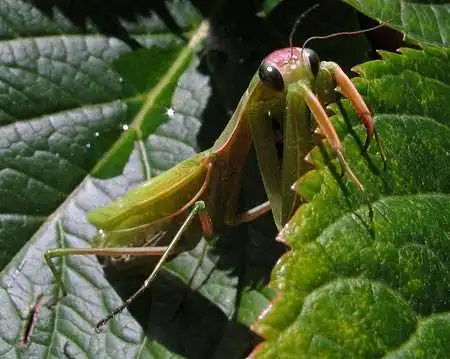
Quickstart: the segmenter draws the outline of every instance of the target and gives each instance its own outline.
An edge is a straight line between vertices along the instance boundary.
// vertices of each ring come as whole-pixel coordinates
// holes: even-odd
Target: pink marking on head
[[[263,61],[263,63],[272,65],[278,69],[282,73],[284,73],[286,66],[296,62],[301,58],[302,54],[302,48],[296,47],[288,47],[290,48],[285,48],[277,50],[269,54]]]

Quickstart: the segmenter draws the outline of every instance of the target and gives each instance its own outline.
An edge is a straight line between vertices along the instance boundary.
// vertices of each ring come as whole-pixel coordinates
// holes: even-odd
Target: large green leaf
[[[450,27],[448,24],[448,18],[450,10],[450,5],[448,1],[444,0],[416,1],[402,0],[343,0],[365,14],[371,17],[387,23],[398,30],[405,33],[407,37],[420,43],[438,46],[450,46]]]
[[[86,247],[96,230],[86,222],[85,212],[124,192],[150,174],[139,157],[145,153],[134,139],[147,139],[148,131],[166,119],[164,112],[171,103],[180,74],[187,68],[195,48],[205,35],[205,30],[198,31],[199,17],[189,3],[176,1],[166,8],[178,22],[186,35],[193,34],[189,44],[167,30],[163,21],[154,14],[139,18],[132,23],[123,22],[119,25],[129,34],[135,34],[133,41],[129,39],[120,40],[104,35],[97,25],[77,26],[75,19],[61,14],[65,9],[54,6],[50,10],[22,2],[11,2],[2,6],[1,60],[2,64],[1,159],[0,181],[2,190],[0,239],[3,263],[8,262],[17,249],[27,243],[1,273],[1,291],[2,312],[0,330],[0,357],[11,358],[32,355],[36,357],[59,357],[81,354],[121,357],[139,353],[163,355],[167,351],[159,345],[147,340],[141,328],[130,315],[124,314],[119,325],[104,335],[94,335],[93,323],[121,301],[105,278],[102,269],[95,258],[75,257],[58,262],[71,293],[50,310],[44,304],[37,318],[32,343],[25,348],[19,347],[31,308],[40,294],[44,294],[43,304],[53,303],[61,294],[43,261],[43,250],[54,247]],[[139,70],[146,79],[134,88],[123,79],[111,63],[140,43],[148,47],[154,58],[153,72],[148,70],[150,63],[142,64]],[[186,104],[186,111],[191,108],[193,118],[182,119],[198,128],[200,110]],[[150,162],[153,174],[170,166],[168,159]],[[191,144],[191,148],[178,153],[180,159],[194,152],[195,138],[184,135],[182,139]],[[87,175],[91,172],[104,177],[124,172],[121,176],[112,180],[96,180]],[[192,70],[185,75],[184,83],[204,85],[205,80],[198,73],[196,83],[187,79]],[[199,107],[204,107],[208,96],[201,92],[203,87],[199,86]],[[140,112],[149,102],[152,111]]]
[[[364,132],[358,124],[349,131],[342,118],[334,118],[345,138],[344,145],[350,164],[364,184],[373,212],[372,218],[367,203],[351,182],[341,179],[334,166],[330,166],[328,152],[316,150],[312,157],[320,168],[309,173],[297,183],[297,189],[309,203],[302,206],[278,236],[291,247],[291,251],[280,259],[273,273],[272,287],[278,291],[278,297],[255,326],[256,330],[268,340],[254,353],[254,357],[269,358],[281,357],[312,358],[321,357],[344,358],[402,357],[415,358],[447,358],[449,353],[450,273],[449,269],[450,231],[450,114],[449,49],[424,47],[424,50],[401,49],[401,54],[381,52],[382,60],[362,64],[356,68],[362,78],[355,79],[360,91],[375,114],[376,125],[387,157],[386,170],[374,145],[366,156],[359,155]],[[340,115],[357,124],[357,119],[348,103],[340,108]]]
[[[402,48],[400,55],[381,51],[382,60],[366,63],[356,68],[361,77],[355,80],[360,91],[374,113],[376,123],[388,161],[385,170],[374,145],[367,156],[359,155],[364,134],[349,103],[331,107],[340,115],[333,118],[341,134],[345,137],[344,146],[351,165],[364,185],[371,204],[371,212],[364,196],[347,180],[342,181],[335,163],[331,165],[330,160],[333,156],[326,148],[316,149],[312,156],[318,168],[299,180],[296,187],[308,203],[301,207],[279,235],[279,239],[291,246],[291,251],[280,259],[273,273],[271,285],[279,294],[254,326],[255,330],[267,340],[254,351],[252,358],[314,358],[318,357],[347,358],[385,357],[392,358],[447,358],[449,351],[450,323],[449,312],[450,276],[448,254],[450,247],[449,197],[450,183],[449,157],[450,152],[449,131],[449,48],[424,47],[422,51]],[[423,43],[447,44],[449,28],[444,20],[449,8],[447,2],[420,3],[365,1],[347,1],[369,15],[393,24],[410,38]]]

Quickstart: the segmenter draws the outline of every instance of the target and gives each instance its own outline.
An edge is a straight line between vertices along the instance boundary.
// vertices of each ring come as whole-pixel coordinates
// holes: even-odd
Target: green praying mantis
[[[315,119],[319,132],[327,141],[339,161],[342,170],[363,194],[364,187],[347,162],[340,140],[323,106],[336,100],[336,85],[356,110],[366,130],[365,151],[375,136],[380,155],[385,158],[369,109],[351,81],[335,62],[321,62],[314,51],[307,48],[291,47],[275,51],[266,57],[253,77],[228,124],[212,147],[184,161],[162,174],[132,189],[122,197],[104,207],[93,210],[87,214],[89,222],[99,229],[92,248],[76,248],[50,249],[43,255],[65,296],[68,290],[51,258],[72,255],[94,255],[107,257],[136,256],[150,256],[159,259],[150,275],[136,292],[96,325],[97,330],[122,311],[150,285],[168,257],[194,247],[203,233],[208,239],[225,224],[232,225],[250,221],[271,209],[277,228],[281,229],[301,203],[301,199],[291,188],[292,184],[311,168],[305,159],[313,147],[310,114]],[[255,146],[260,170],[268,199],[266,203],[240,214],[236,214],[236,203],[239,192],[244,163],[252,142]],[[278,121],[282,130],[283,151],[281,158],[277,149],[279,138],[273,128],[273,121]]]

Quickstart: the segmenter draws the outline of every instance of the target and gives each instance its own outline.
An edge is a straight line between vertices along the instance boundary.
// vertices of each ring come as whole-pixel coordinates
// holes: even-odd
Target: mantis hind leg
[[[45,252],[44,256],[45,260],[55,277],[64,294],[51,305],[52,307],[68,293],[67,289],[58,270],[52,260],[55,257],[64,257],[72,255],[94,255],[106,257],[115,257],[128,256],[132,257],[143,256],[160,256],[159,260],[148,277],[140,288],[107,316],[98,322],[96,326],[96,331],[98,331],[110,320],[116,315],[123,311],[134,299],[146,290],[156,277],[162,266],[170,255],[176,253],[176,246],[183,237],[183,235],[198,214],[202,227],[202,229],[206,236],[212,235],[212,229],[210,217],[207,213],[205,201],[197,201],[192,206],[189,213],[178,230],[168,246],[154,247],[136,247],[114,248],[102,247],[104,248],[63,248],[51,249]]]
[[[95,327],[96,331],[98,332],[112,319],[118,314],[120,314],[132,301],[146,290],[154,280],[170,254],[173,254],[173,251],[181,239],[183,234],[195,218],[196,215],[199,215],[203,230],[207,235],[212,232],[212,227],[208,227],[211,223],[209,216],[206,211],[206,204],[202,201],[197,201],[193,206],[191,210],[169,245],[170,246],[165,247],[160,259],[150,274],[138,290],[124,301],[121,305],[116,308],[109,314],[98,322]],[[134,248],[141,250],[146,248]],[[140,256],[144,254],[136,254]],[[126,253],[132,255],[134,254],[128,253]]]

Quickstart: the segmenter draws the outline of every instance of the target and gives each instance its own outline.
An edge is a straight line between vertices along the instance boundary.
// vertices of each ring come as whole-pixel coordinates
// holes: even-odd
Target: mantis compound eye
[[[320,59],[316,52],[313,50],[308,48],[304,48],[303,51],[303,56],[308,59],[309,65],[314,77],[316,77],[318,73],[320,64]]]
[[[263,62],[259,68],[258,73],[260,79],[264,85],[271,89],[279,92],[283,91],[285,86],[283,77],[281,73],[277,67],[269,63]]]

